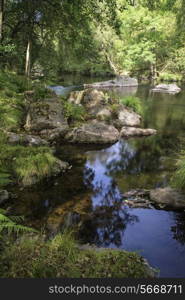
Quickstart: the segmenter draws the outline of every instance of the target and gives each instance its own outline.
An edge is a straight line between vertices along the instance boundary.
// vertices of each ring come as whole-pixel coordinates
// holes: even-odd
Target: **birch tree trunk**
[[[31,59],[31,40],[29,39],[28,41],[26,53],[26,57],[25,68],[25,75],[28,77],[30,77],[30,73]]]

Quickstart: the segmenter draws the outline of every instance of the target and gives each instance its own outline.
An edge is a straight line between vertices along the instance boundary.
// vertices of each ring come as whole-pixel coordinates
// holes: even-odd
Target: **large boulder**
[[[96,121],[92,121],[81,126],[82,127],[75,128],[70,132],[66,135],[65,140],[71,143],[93,144],[112,144],[116,142],[119,138],[119,133],[117,129],[111,125],[108,125],[104,123]]]
[[[50,98],[52,99],[47,99],[36,101],[30,103],[26,120],[25,129],[29,131],[37,132],[37,133],[45,129],[52,129],[62,127],[63,125],[67,125],[67,121],[64,116],[63,109],[61,101],[57,98]]]
[[[106,95],[102,91],[95,89],[86,89],[82,91],[75,91],[71,92],[69,98],[68,97],[68,102],[78,105],[83,105],[87,110],[93,107],[107,104],[107,99]]]
[[[154,129],[146,129],[131,127],[124,127],[121,129],[120,136],[121,137],[129,137],[146,136],[154,135],[158,132]]]
[[[180,92],[181,91],[181,87],[180,89],[176,84],[160,84],[158,85],[154,88],[151,90],[154,92],[161,92],[165,93],[176,94]]]
[[[69,130],[69,126],[68,125],[64,125],[62,126],[57,128],[51,129],[44,129],[41,131],[39,133],[40,136],[45,139],[49,142],[62,141],[66,134]]]
[[[141,116],[133,111],[133,110],[126,107],[124,107],[120,105],[120,107],[117,113],[118,117],[117,118],[114,122],[115,126],[120,128],[124,126],[137,127],[139,127],[141,124]]]
[[[117,76],[115,79],[102,82],[98,82],[90,84],[84,84],[85,89],[86,88],[91,88],[89,87],[96,88],[100,88],[119,87],[125,87],[134,86],[138,86],[138,80],[134,78],[132,78],[128,76]]]
[[[111,120],[112,116],[112,113],[110,108],[105,108],[107,107],[103,108],[99,109],[99,110],[96,115],[96,118],[101,121],[107,121]]]
[[[167,187],[163,188],[158,188],[150,191],[150,200],[156,204],[161,208],[183,209],[185,208],[185,196],[177,191],[173,189],[170,187]]]
[[[81,90],[83,91],[72,91],[69,96],[68,101],[68,102],[78,105],[80,105],[82,101],[84,94],[85,90]]]
[[[82,105],[85,109],[87,114],[86,117],[88,119],[95,119],[96,117],[103,120],[107,118],[102,115],[109,114],[109,118],[111,117],[111,113],[110,108],[108,113],[107,109],[108,111],[108,105],[111,104],[111,98],[100,90],[92,89],[86,89],[83,91],[77,91],[71,92],[71,93],[67,101],[76,105]]]

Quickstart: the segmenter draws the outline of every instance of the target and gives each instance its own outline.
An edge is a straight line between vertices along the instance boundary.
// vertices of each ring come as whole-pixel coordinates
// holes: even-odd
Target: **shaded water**
[[[78,205],[83,212],[93,212],[93,221],[86,221],[84,230],[81,234],[85,242],[95,243],[100,246],[137,251],[146,258],[152,266],[160,269],[160,277],[185,277],[185,213],[151,209],[135,209],[127,207],[122,198],[123,193],[135,188],[151,188],[167,186],[174,171],[176,154],[185,135],[185,92],[175,96],[166,94],[151,94],[148,86],[142,86],[137,89],[119,89],[110,91],[110,93],[119,97],[130,94],[135,94],[142,99],[144,112],[143,123],[145,127],[156,128],[158,132],[157,136],[136,139],[122,140],[111,146],[103,148],[96,146],[79,146],[63,145],[57,149],[57,155],[72,164],[73,168],[67,173],[56,179],[46,186],[42,185],[21,191],[16,191],[19,199],[12,206],[13,211],[27,216],[31,224],[39,228],[49,223],[60,223],[61,213],[66,206],[69,212],[72,206]]]

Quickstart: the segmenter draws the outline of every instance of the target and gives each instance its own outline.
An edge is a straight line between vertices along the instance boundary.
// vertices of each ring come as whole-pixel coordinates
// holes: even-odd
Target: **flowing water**
[[[167,186],[174,171],[176,155],[185,136],[185,91],[177,95],[159,94],[151,94],[149,86],[142,86],[137,89],[116,89],[108,92],[115,96],[121,97],[125,95],[134,94],[141,98],[144,112],[143,121],[143,126],[158,129],[158,135],[151,137],[122,140],[111,146],[79,146],[65,145],[58,147],[57,152],[58,157],[71,163],[72,169],[60,177],[53,180],[48,184],[17,191],[18,199],[12,205],[12,209],[18,213],[25,215],[34,226],[41,228],[51,223],[52,225],[60,221],[60,214],[65,210],[70,211],[76,204],[82,212],[93,212],[93,221],[86,221],[81,237],[85,242],[94,243],[99,246],[137,251],[148,260],[151,266],[160,269],[160,277],[185,277],[185,212],[177,212],[153,209],[136,209],[127,207],[123,199],[122,194],[132,189],[143,188],[148,189]]]

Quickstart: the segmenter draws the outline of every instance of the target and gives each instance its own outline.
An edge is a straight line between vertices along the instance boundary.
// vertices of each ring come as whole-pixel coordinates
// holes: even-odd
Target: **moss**
[[[21,278],[29,277],[36,278],[55,278],[59,277],[76,278],[96,278],[119,277],[121,278],[128,277],[132,278],[147,277],[146,270],[143,260],[138,254],[124,251],[114,250],[104,250],[96,251],[92,249],[88,250],[79,250],[79,248],[71,233],[65,233],[57,236],[52,240],[45,242],[42,236],[29,237],[26,235],[21,239],[12,245],[6,247],[1,255],[0,264],[0,277]]]

